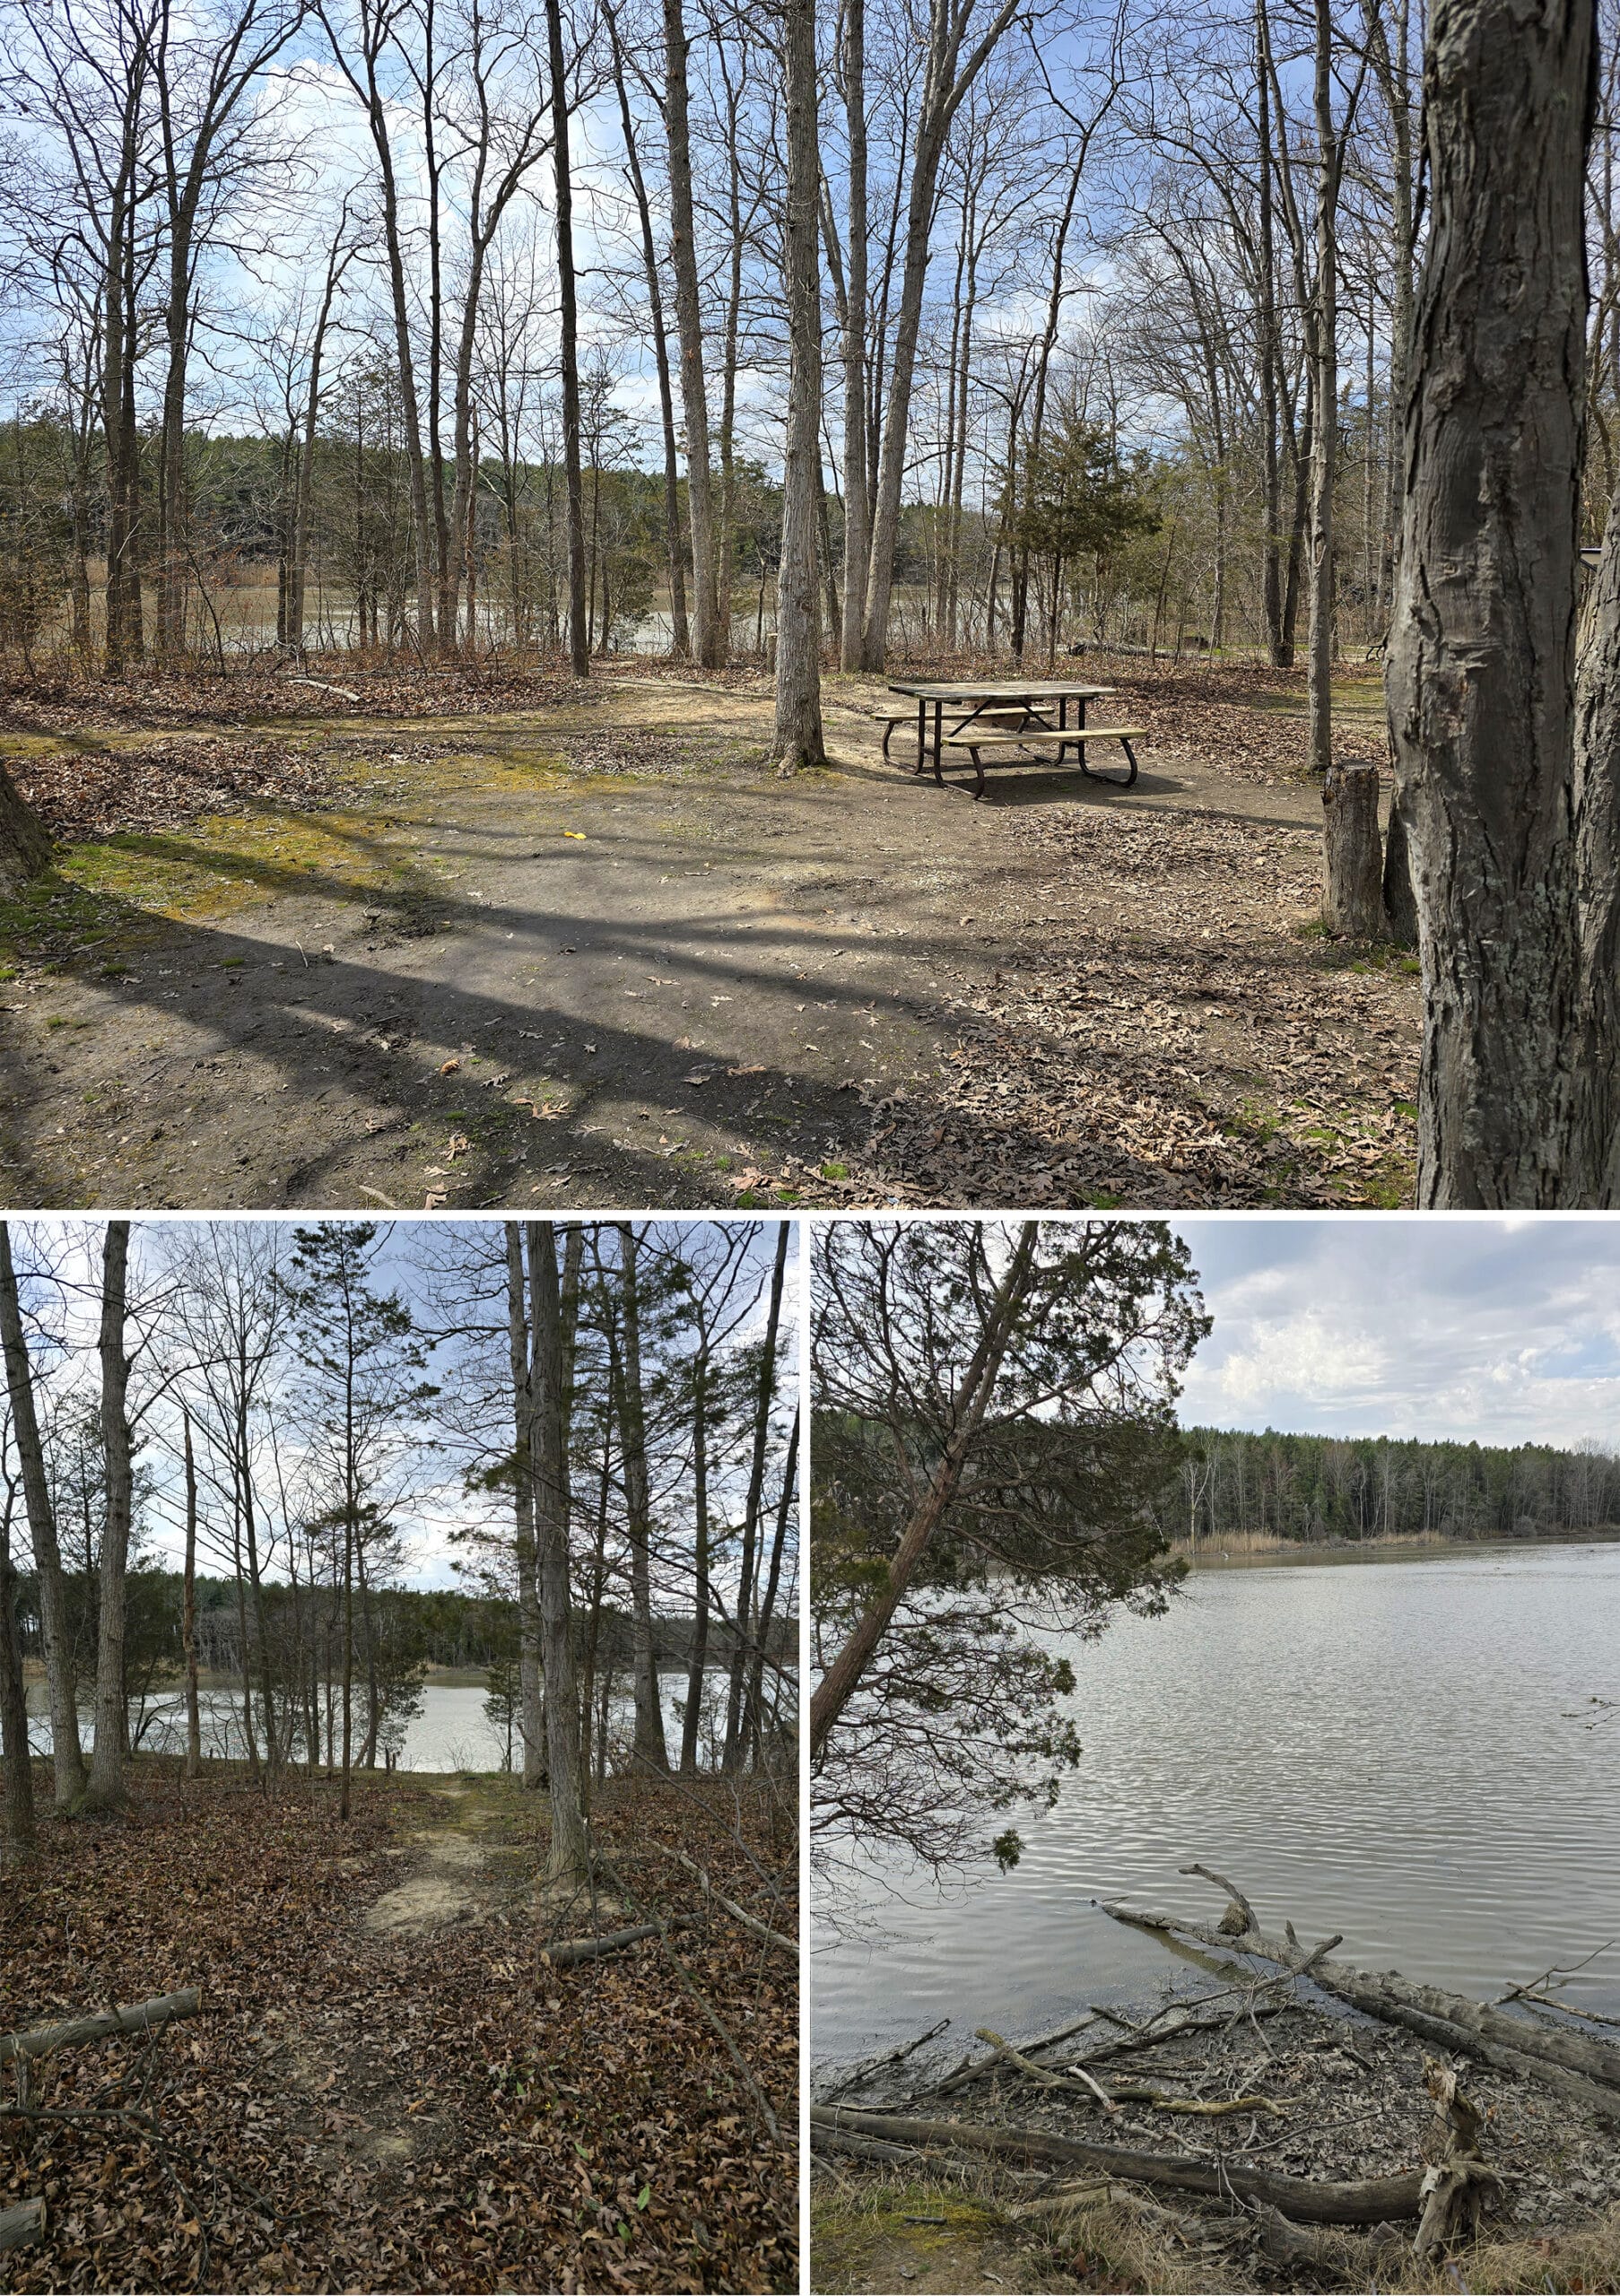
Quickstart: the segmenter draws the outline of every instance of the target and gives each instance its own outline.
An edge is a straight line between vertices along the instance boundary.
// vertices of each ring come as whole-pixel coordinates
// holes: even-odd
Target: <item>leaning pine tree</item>
[[[1425,1001],[1419,1118],[1418,1201],[1426,1207],[1611,1207],[1620,1196],[1616,968],[1620,897],[1615,791],[1620,763],[1620,519],[1611,509],[1594,591],[1581,617],[1578,601],[1590,294],[1585,254],[1584,176],[1596,91],[1596,12],[1591,0],[1437,0],[1428,31],[1424,83],[1431,229],[1415,314],[1406,420],[1404,523],[1387,684],[1400,805],[1416,900]]]

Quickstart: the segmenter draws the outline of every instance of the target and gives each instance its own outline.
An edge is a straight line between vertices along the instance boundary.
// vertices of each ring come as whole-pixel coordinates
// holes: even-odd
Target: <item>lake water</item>
[[[1017,1868],[942,1891],[917,1868],[885,1867],[861,1892],[870,1934],[815,1935],[812,1979],[814,2054],[832,2061],[863,2055],[951,2015],[958,2050],[981,2023],[1015,2038],[1054,2026],[1092,2002],[1146,2001],[1185,1966],[1152,1937],[1109,1920],[1093,1900],[1110,1898],[1215,1921],[1224,1901],[1211,1886],[1176,1869],[1195,1861],[1231,1876],[1273,1932],[1289,1918],[1308,1944],[1342,1931],[1341,1959],[1486,1997],[1620,1936],[1620,1545],[1474,1550],[1436,1559],[1198,1573],[1163,1620],[1121,1619],[1097,1643],[1072,1648],[1083,1759],[1053,1813],[1019,1822],[1025,1851]],[[1587,2007],[1620,2011],[1620,1945],[1568,1987],[1565,1998]]]
[[[424,1686],[421,1711],[409,1721],[396,1768],[440,1774],[463,1770],[485,1772],[501,1769],[505,1750],[505,1731],[497,1731],[483,1711],[487,1691],[480,1686],[431,1683]],[[205,1754],[245,1757],[240,1696],[214,1689],[199,1693]],[[183,1699],[168,1694],[152,1703],[156,1709],[140,1742],[144,1752],[183,1752],[187,1735]],[[666,1675],[660,1681],[666,1738],[673,1759],[679,1756],[681,1729],[674,1701],[684,1696],[684,1676]],[[30,1683],[30,1739],[37,1752],[48,1752],[50,1741],[45,1684]],[[710,1677],[706,1680],[704,1703],[711,1721],[724,1711],[725,1680]],[[609,1710],[609,1730],[628,1733],[631,1715],[628,1698],[614,1697]],[[357,1758],[363,1735],[363,1691],[357,1682],[353,1705],[353,1748]],[[94,1741],[91,1716],[81,1715],[81,1730],[86,1748]]]

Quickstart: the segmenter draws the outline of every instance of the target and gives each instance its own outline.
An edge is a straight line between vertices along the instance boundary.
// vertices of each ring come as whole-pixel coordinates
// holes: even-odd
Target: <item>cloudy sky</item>
[[[1533,1439],[1566,1446],[1588,1437],[1620,1444],[1620,1224],[1601,1220],[1391,1218],[1187,1220],[1173,1223],[1189,1244],[1215,1327],[1191,1366],[1180,1410],[1184,1423],[1358,1435],[1374,1433],[1504,1443]]]

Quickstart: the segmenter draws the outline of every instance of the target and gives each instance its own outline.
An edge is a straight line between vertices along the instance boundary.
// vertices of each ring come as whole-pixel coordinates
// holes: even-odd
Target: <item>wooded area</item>
[[[17,2102],[0,2105],[0,2218],[22,2286],[619,2286],[627,2270],[675,2288],[796,2285],[792,2098],[797,2063],[796,1405],[787,1223],[0,1223],[0,1333],[5,1368],[0,1525],[0,2066],[16,2066]],[[485,1755],[412,1753],[435,1642],[487,1690]],[[449,1557],[468,1592],[408,1587]],[[555,2152],[569,2170],[530,2175],[527,2156]]]
[[[795,1431],[782,1391],[788,1227],[554,1229],[544,1222],[414,1232],[414,1305],[386,1283],[379,1262],[391,1231],[363,1222],[144,1230],[132,1278],[129,1222],[103,1230],[99,1275],[76,1238],[47,1223],[0,1232],[0,1331],[5,1355],[3,1674],[10,1856],[25,1856],[34,1837],[23,1689],[34,1634],[48,1700],[53,1802],[61,1813],[121,1804],[128,1754],[144,1740],[184,1747],[188,1775],[203,1761],[199,1671],[211,1665],[230,1685],[225,1741],[267,1785],[291,1767],[336,1781],[346,1816],[352,1772],[395,1761],[422,1695],[433,1597],[405,1592],[418,1529],[438,1520],[481,1605],[490,1647],[485,1669],[526,1785],[547,1785],[559,1873],[579,1878],[591,1785],[626,1764],[656,1776],[672,1768],[663,1683],[674,1658],[684,1673],[675,1768],[736,1772],[782,1761],[792,1731]],[[132,1566],[157,1542],[184,1550],[177,1643],[173,1573]],[[197,1555],[230,1570],[199,1612]],[[25,1524],[33,1558],[26,1605],[12,1542]],[[93,1752],[81,1750],[93,1701]],[[628,1741],[614,1699],[634,1714]]]
[[[65,655],[112,673],[331,653],[440,665],[565,655],[577,677],[620,645],[718,674],[738,654],[773,665],[775,761],[785,774],[825,761],[822,669],[876,676],[901,655],[1031,663],[1078,647],[1238,657],[1304,670],[1303,767],[1321,786],[1323,926],[1332,937],[1421,949],[1426,1020],[1415,1192],[1425,1205],[1606,1205],[1620,1185],[1620,1104],[1615,1101],[1620,523],[1610,518],[1619,392],[1610,18],[1527,30],[1503,0],[1477,0],[1426,27],[1403,0],[1217,0],[1173,29],[1133,0],[1021,14],[1015,0],[930,0],[921,19],[860,0],[739,17],[704,0],[563,1],[219,0],[181,22],[165,0],[80,0],[6,17],[9,434],[0,459],[0,635],[26,667]],[[1335,669],[1376,657],[1387,666],[1387,728],[1339,711]],[[40,865],[40,846],[4,797],[7,874]]]
[[[1198,1549],[1254,1535],[1310,1544],[1331,1540],[1575,1537],[1620,1522],[1620,1460],[1597,1441],[1572,1449],[1538,1444],[1500,1447],[1380,1437],[1358,1439],[1194,1427],[1184,1429],[1186,1448],[1176,1492],[1160,1502],[1166,1534]]]

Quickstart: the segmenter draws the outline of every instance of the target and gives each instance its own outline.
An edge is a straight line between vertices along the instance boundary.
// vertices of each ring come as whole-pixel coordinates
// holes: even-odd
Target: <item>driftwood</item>
[[[193,2017],[200,2013],[200,1990],[194,1987],[121,2009],[115,2009],[26,2031],[0,2035],[0,2065],[17,2060],[37,2060],[64,2048],[78,2046],[117,2035],[148,2031],[176,2019]]]
[[[0,2253],[32,2244],[44,2237],[46,2215],[45,2200],[37,2197],[0,2211]]]
[[[1476,2233],[1482,2215],[1505,2196],[1502,2179],[1485,2162],[1479,2141],[1485,2119],[1482,2111],[1459,2090],[1454,2069],[1433,2058],[1424,2058],[1425,2085],[1436,2101],[1438,2125],[1435,2149],[1441,2156],[1424,2179],[1424,2206],[1414,2248],[1419,2261],[1429,2261]]]
[[[1305,1974],[1363,2013],[1412,2031],[1433,2046],[1474,2056],[1502,2070],[1529,2076],[1610,2119],[1620,2119],[1620,2048],[1568,2032],[1555,2032],[1513,2019],[1463,1996],[1409,1981],[1395,1973],[1374,1975],[1326,1957],[1321,1947],[1308,1954],[1291,1934],[1280,1940],[1250,1928],[1241,1939],[1243,1948],[1295,1975]],[[1194,1920],[1105,1902],[1101,1909],[1124,1923],[1163,1934],[1179,1934],[1212,1945],[1230,1945],[1232,1935]],[[1576,2057],[1613,2070],[1590,2074],[1574,2064]]]
[[[619,1952],[644,1940],[662,1936],[675,1930],[692,1926],[690,1921],[678,1916],[673,1919],[628,1927],[597,1936],[561,1942],[543,1948],[543,1958],[553,1967],[565,1967]]]
[[[947,2015],[919,2035],[873,2057],[858,2062],[824,2094],[822,2101],[828,2102],[865,2082],[877,2072],[893,2064],[898,2064],[945,2031],[952,2021]]]
[[[976,2037],[991,2044],[1010,2065],[1044,2088],[1081,2089],[1090,2093],[1109,2113],[1117,2113],[1124,2103],[1139,2103],[1175,2114],[1206,2118],[1221,2118],[1242,2112],[1261,2112],[1277,2117],[1285,2109],[1269,2098],[1248,2094],[1226,2100],[1202,2100],[1180,2098],[1145,2085],[1127,2084],[1109,2092],[1079,2064],[1066,2071],[1048,2069],[1036,2064],[989,2029],[976,2029]]]
[[[1102,2175],[1225,2198],[1237,2197],[1263,2201],[1295,2220],[1317,2223],[1370,2224],[1420,2215],[1424,2179],[1419,2172],[1349,2183],[1322,2183],[1240,2166],[1080,2142],[1041,2131],[871,2114],[848,2107],[811,2107],[812,2129],[849,2127],[858,2133],[901,2144],[936,2145],[1034,2161],[1072,2163]]]
[[[310,687],[319,691],[331,693],[350,701],[358,703],[362,697],[352,691],[325,681],[304,674],[296,674],[289,677],[288,682]]]

